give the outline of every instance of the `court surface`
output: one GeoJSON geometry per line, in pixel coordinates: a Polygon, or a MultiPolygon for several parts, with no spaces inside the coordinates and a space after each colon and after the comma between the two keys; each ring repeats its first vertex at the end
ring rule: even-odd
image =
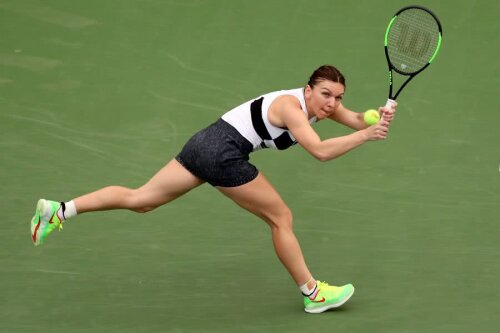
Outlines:
{"type": "MultiPolygon", "coordinates": [[[[0,239],[0,332],[29,332],[494,332],[499,326],[500,231],[500,121],[497,94],[499,82],[498,42],[500,2],[494,1],[420,1],[439,15],[444,31],[442,50],[430,68],[412,82],[398,100],[400,108],[387,141],[370,143],[340,159],[325,163],[317,162],[298,146],[284,152],[267,150],[252,154],[252,161],[269,178],[294,212],[294,227],[314,276],[333,284],[354,283],[357,292],[343,308],[320,315],[305,315],[296,286],[275,257],[268,227],[206,184],[166,207],[144,215],[123,211],[103,212],[78,216],[48,238],[46,245],[34,249],[29,237],[29,221],[39,198],[67,200],[109,184],[138,187],[177,153],[191,134],[214,121],[228,109],[268,91],[301,87],[315,68],[324,63],[336,64],[348,78],[344,105],[360,112],[384,104],[387,96],[387,72],[382,41],[389,18],[407,1],[274,1],[213,0],[27,1],[0,0],[0,206],[3,218],[0,239]]],[[[315,127],[323,138],[350,133],[339,125],[325,122],[315,127]]]]}

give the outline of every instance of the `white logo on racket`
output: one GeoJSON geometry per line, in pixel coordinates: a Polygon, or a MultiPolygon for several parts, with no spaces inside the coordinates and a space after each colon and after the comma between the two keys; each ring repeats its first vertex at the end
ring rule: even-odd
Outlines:
{"type": "Polygon", "coordinates": [[[408,66],[406,64],[401,64],[401,67],[404,71],[408,66]]]}

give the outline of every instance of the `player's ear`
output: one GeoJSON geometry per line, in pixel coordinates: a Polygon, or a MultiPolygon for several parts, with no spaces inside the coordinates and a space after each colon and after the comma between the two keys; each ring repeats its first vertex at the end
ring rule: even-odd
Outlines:
{"type": "Polygon", "coordinates": [[[312,91],[312,87],[308,84],[307,84],[304,89],[304,96],[307,100],[308,99],[311,97],[312,91]]]}

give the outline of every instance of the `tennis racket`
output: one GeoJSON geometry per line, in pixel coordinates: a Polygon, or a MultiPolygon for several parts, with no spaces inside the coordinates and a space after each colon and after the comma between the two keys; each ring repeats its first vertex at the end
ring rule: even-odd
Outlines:
{"type": "Polygon", "coordinates": [[[418,74],[430,65],[435,58],[440,48],[442,39],[442,28],[439,20],[436,15],[426,8],[419,6],[409,6],[401,9],[393,16],[387,28],[385,35],[385,53],[389,69],[389,95],[385,107],[391,107],[405,86],[418,74]],[[393,96],[393,71],[408,77],[393,96]]]}

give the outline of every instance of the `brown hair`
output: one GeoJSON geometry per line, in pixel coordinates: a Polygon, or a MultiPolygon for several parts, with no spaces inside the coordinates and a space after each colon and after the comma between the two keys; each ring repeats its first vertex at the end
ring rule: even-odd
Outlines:
{"type": "Polygon", "coordinates": [[[308,83],[309,86],[314,87],[314,85],[322,81],[328,80],[334,82],[341,83],[344,87],[346,86],[345,82],[345,78],[341,72],[335,67],[330,65],[323,65],[316,69],[310,77],[308,83]]]}

